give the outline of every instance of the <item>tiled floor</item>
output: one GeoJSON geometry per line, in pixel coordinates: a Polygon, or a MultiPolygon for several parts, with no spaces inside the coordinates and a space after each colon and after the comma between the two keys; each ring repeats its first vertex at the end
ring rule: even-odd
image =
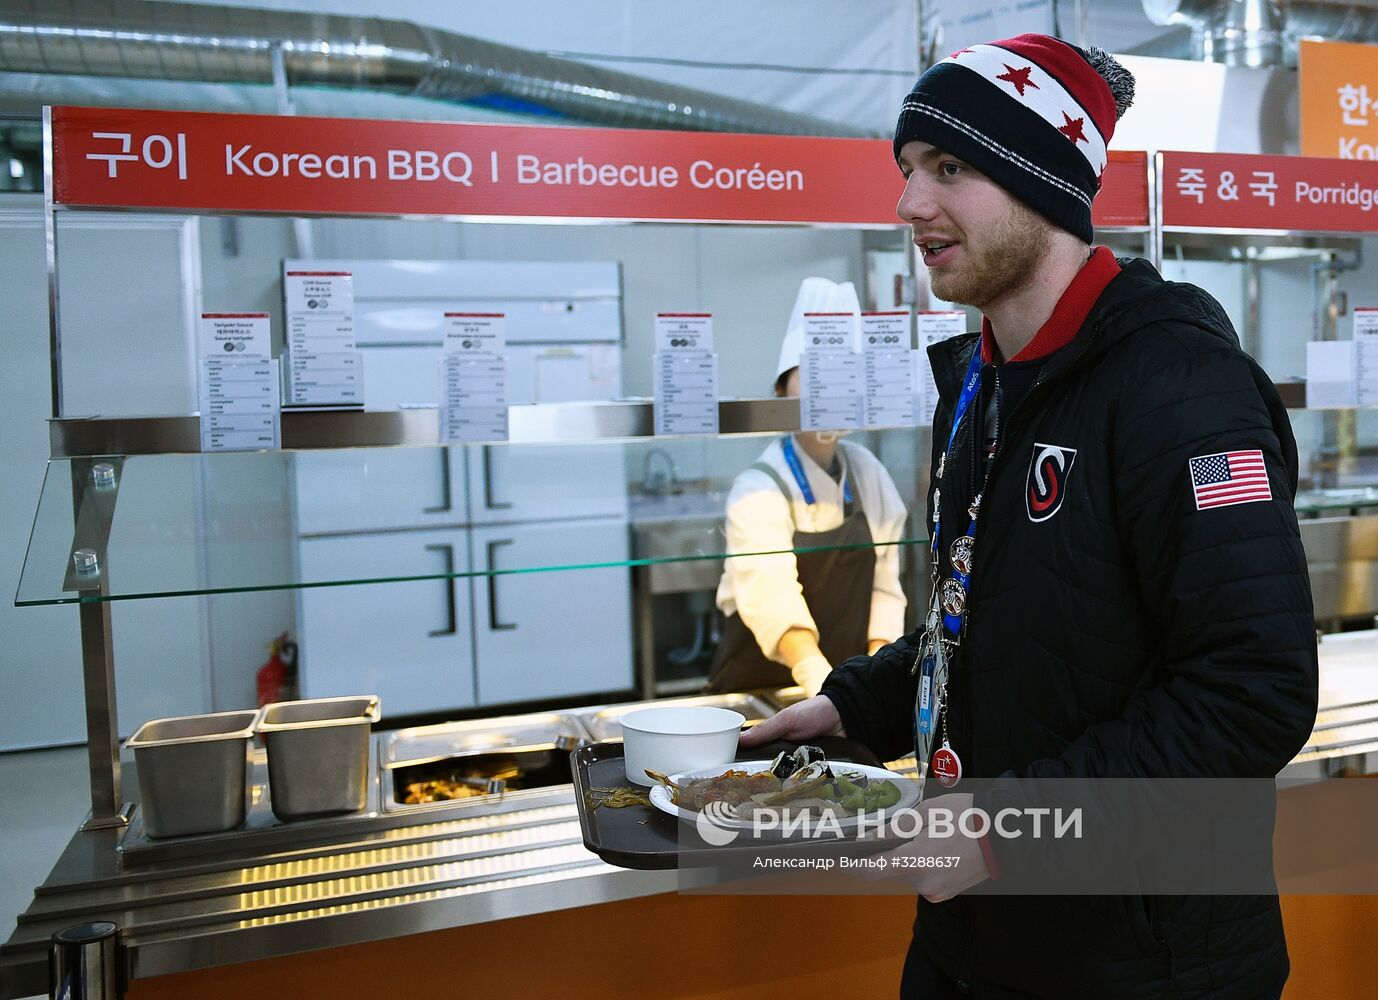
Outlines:
{"type": "Polygon", "coordinates": [[[29,906],[33,888],[45,880],[57,858],[89,810],[89,789],[84,746],[47,750],[0,753],[0,941],[7,940],[13,932],[17,915],[29,906]]]}

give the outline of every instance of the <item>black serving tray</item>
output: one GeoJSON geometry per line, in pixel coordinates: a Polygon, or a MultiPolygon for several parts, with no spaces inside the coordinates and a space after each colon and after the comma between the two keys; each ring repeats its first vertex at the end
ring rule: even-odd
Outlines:
{"type": "MultiPolygon", "coordinates": [[[[585,846],[607,863],[626,868],[648,870],[674,869],[693,862],[692,840],[684,839],[679,820],[653,807],[591,808],[589,790],[594,787],[636,787],[625,776],[623,745],[620,741],[593,744],[572,752],[571,759],[576,802],[585,846]]],[[[808,742],[823,749],[829,760],[881,767],[880,762],[864,745],[838,737],[821,737],[808,742]]],[[[798,743],[776,742],[764,746],[738,749],[737,761],[771,759],[781,752],[794,749],[798,743]]],[[[722,859],[722,852],[704,847],[702,862],[710,864],[722,859]]],[[[785,843],[769,846],[768,850],[795,850],[799,846],[785,843]]],[[[762,850],[759,841],[752,850],[762,850]]]]}

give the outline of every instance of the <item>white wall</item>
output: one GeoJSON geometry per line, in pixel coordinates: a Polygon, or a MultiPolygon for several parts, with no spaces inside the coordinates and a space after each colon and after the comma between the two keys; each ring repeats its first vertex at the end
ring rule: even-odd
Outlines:
{"type": "MultiPolygon", "coordinates": [[[[77,612],[72,606],[13,608],[48,454],[49,350],[41,201],[37,196],[0,197],[0,223],[5,295],[0,324],[4,363],[0,365],[0,421],[7,430],[0,438],[0,465],[6,476],[0,495],[0,581],[5,582],[0,613],[0,703],[11,707],[0,730],[0,749],[78,741],[85,738],[77,612]]],[[[142,403],[156,412],[186,411],[185,292],[195,290],[194,276],[183,279],[183,267],[194,253],[194,228],[173,217],[89,217],[70,220],[61,233],[67,386],[73,412],[138,412],[142,403]]],[[[111,605],[121,731],[127,734],[144,719],[204,710],[206,702],[203,608],[197,601],[119,602],[111,605]]],[[[145,472],[126,481],[136,486],[117,511],[110,561],[111,573],[195,574],[198,556],[190,546],[172,546],[152,555],[143,526],[192,523],[195,498],[182,478],[151,462],[145,472]]],[[[70,535],[55,534],[34,549],[44,575],[59,580],[70,535]]],[[[54,511],[71,510],[66,463],[53,463],[50,476],[54,511]]]]}
{"type": "Polygon", "coordinates": [[[0,704],[11,707],[0,716],[0,748],[85,739],[77,613],[70,607],[15,608],[13,604],[49,454],[46,422],[50,407],[46,291],[42,228],[38,221],[41,203],[36,196],[0,196],[0,274],[4,274],[3,306],[0,310],[0,403],[5,421],[0,448],[0,603],[0,704]]]}

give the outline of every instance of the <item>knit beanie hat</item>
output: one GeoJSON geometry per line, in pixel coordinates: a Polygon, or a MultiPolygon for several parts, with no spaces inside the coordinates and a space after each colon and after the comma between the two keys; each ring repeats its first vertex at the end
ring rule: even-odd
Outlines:
{"type": "Polygon", "coordinates": [[[893,139],[896,160],[906,142],[922,140],[970,164],[1030,208],[1089,243],[1092,239],[1091,206],[1107,162],[1107,148],[1116,122],[1133,101],[1134,77],[1112,57],[1098,48],[1082,49],[1047,35],[1027,34],[962,49],[926,70],[904,102],[893,139]]]}

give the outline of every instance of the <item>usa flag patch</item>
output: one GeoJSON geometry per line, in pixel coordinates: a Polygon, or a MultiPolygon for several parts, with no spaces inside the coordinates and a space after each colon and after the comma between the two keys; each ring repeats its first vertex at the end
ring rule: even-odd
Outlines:
{"type": "Polygon", "coordinates": [[[1272,495],[1261,450],[1227,452],[1190,458],[1189,469],[1197,510],[1261,501],[1271,501],[1272,495]]]}

